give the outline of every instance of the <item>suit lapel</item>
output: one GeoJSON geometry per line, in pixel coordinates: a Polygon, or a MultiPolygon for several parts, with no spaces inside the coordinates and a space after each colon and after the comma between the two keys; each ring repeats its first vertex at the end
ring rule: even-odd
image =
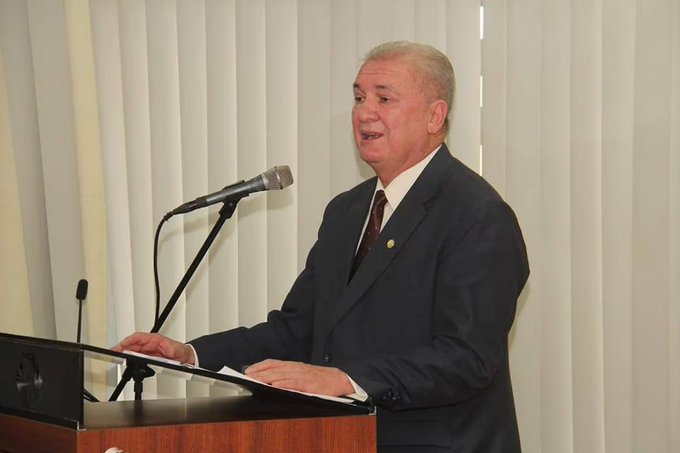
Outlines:
{"type": "Polygon", "coordinates": [[[332,250],[333,255],[340,258],[336,260],[327,261],[334,264],[335,268],[331,270],[331,275],[337,276],[333,280],[333,294],[341,294],[345,289],[358,243],[359,237],[371,204],[377,178],[373,178],[371,183],[366,184],[357,194],[354,200],[346,211],[342,213],[341,220],[333,227],[332,250]]]}
{"type": "MultiPolygon", "coordinates": [[[[329,320],[328,331],[358,302],[363,295],[401,250],[406,242],[423,219],[427,214],[427,204],[435,196],[446,168],[452,163],[453,159],[445,145],[440,149],[423,171],[382,230],[376,242],[349,283],[344,290],[339,292],[341,295],[329,320]]],[[[349,257],[343,261],[342,273],[336,274],[347,277],[354,253],[353,248],[349,257]]],[[[355,236],[353,243],[346,238],[338,244],[356,243],[360,231],[355,228],[349,228],[355,236]]],[[[363,199],[361,204],[363,208],[359,229],[363,225],[368,207],[363,199]]],[[[355,216],[351,213],[352,225],[356,224],[355,216]]],[[[372,193],[363,197],[369,199],[369,204],[372,193]]]]}

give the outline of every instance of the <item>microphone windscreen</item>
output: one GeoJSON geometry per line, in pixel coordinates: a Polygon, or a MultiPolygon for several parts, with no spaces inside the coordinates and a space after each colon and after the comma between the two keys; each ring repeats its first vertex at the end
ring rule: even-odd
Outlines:
{"type": "Polygon", "coordinates": [[[88,281],[85,279],[81,279],[78,283],[77,287],[76,298],[78,300],[83,300],[86,298],[88,289],[88,281]]]}
{"type": "Polygon", "coordinates": [[[265,190],[280,190],[289,186],[293,183],[293,177],[290,168],[287,166],[275,166],[262,174],[264,181],[265,190]]]}

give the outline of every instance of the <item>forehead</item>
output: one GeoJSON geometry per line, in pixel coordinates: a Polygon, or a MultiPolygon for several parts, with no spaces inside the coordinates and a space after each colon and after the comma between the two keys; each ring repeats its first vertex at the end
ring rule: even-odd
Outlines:
{"type": "Polygon", "coordinates": [[[365,90],[370,89],[378,89],[382,88],[389,89],[402,89],[410,87],[414,85],[415,81],[413,76],[412,65],[402,59],[382,59],[367,61],[362,65],[355,79],[354,87],[365,90]]]}

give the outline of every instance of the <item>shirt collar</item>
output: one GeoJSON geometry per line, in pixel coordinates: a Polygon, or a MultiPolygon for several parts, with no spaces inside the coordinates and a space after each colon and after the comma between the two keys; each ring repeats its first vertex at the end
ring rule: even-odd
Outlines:
{"type": "Polygon", "coordinates": [[[441,144],[419,162],[401,173],[390,182],[387,187],[383,187],[382,183],[378,177],[375,191],[380,190],[384,190],[387,201],[392,210],[394,211],[406,195],[417,179],[442,145],[441,144]]]}

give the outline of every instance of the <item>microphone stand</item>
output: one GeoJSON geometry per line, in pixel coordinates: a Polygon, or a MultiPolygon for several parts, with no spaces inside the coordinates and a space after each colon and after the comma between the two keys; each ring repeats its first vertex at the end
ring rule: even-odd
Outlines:
{"type": "MultiPolygon", "coordinates": [[[[179,299],[184,290],[224,224],[233,214],[240,199],[248,195],[242,195],[241,197],[225,201],[219,212],[219,217],[185,274],[160,315],[156,320],[150,332],[151,333],[158,333],[179,299]]],[[[119,383],[110,397],[108,401],[116,401],[123,389],[130,379],[134,379],[134,397],[136,401],[141,400],[143,389],[143,378],[154,376],[155,372],[142,361],[130,360],[119,383]]],[[[172,215],[166,213],[167,221],[172,215]]]]}
{"type": "MultiPolygon", "coordinates": [[[[77,288],[76,295],[76,299],[78,300],[79,306],[76,343],[81,344],[81,339],[82,315],[83,303],[87,294],[88,283],[87,280],[80,280],[77,288]]],[[[89,392],[83,384],[82,391],[82,395],[85,400],[92,402],[100,402],[91,392],[89,392]]]]}

